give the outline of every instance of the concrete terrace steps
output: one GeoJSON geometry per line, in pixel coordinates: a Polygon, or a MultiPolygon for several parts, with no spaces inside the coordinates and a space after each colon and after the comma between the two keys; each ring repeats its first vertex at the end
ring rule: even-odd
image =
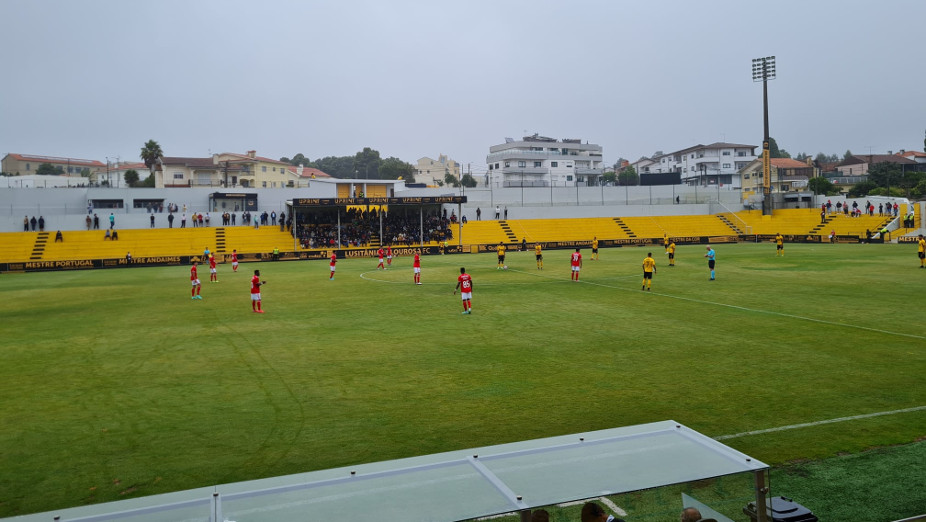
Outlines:
{"type": "Polygon", "coordinates": [[[5,232],[0,234],[0,262],[5,262],[14,261],[19,262],[29,260],[35,246],[38,232],[5,232]]]}
{"type": "Polygon", "coordinates": [[[32,252],[30,256],[30,260],[39,260],[41,259],[47,245],[49,236],[49,232],[39,232],[36,239],[32,252]]]}
{"type": "Polygon", "coordinates": [[[821,235],[828,236],[831,231],[835,230],[837,235],[864,237],[866,230],[870,230],[874,234],[895,218],[884,216],[871,216],[863,215],[857,218],[849,217],[842,214],[830,214],[826,216],[826,223],[821,223],[819,209],[780,209],[774,211],[772,216],[763,216],[760,210],[741,211],[734,214],[751,228],[751,233],[764,235],[780,233],[786,235],[821,235]]]}

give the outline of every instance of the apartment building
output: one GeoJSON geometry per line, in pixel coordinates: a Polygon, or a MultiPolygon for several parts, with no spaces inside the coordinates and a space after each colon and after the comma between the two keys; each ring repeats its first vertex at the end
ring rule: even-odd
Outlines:
{"type": "Polygon", "coordinates": [[[416,170],[415,181],[419,183],[424,183],[433,186],[444,183],[446,175],[449,174],[459,181],[461,177],[461,168],[459,163],[449,158],[443,154],[439,154],[437,161],[429,157],[423,157],[418,160],[416,170]]]}
{"type": "Polygon", "coordinates": [[[488,165],[487,182],[499,187],[526,186],[568,186],[597,184],[604,171],[602,159],[602,146],[594,144],[584,143],[579,139],[565,139],[559,140],[534,134],[519,141],[507,137],[504,144],[491,146],[486,160],[488,165]]]}
{"type": "Polygon", "coordinates": [[[642,158],[633,164],[641,179],[648,174],[679,173],[682,184],[692,186],[719,186],[723,188],[738,189],[742,187],[742,180],[738,172],[757,159],[756,150],[759,146],[721,142],[708,145],[700,144],[670,153],[655,155],[651,158],[642,158]]]}

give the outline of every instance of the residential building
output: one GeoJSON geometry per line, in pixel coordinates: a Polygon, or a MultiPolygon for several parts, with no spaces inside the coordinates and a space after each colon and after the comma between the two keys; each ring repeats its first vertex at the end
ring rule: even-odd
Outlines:
{"type": "Polygon", "coordinates": [[[93,185],[98,186],[121,187],[126,186],[125,177],[125,173],[130,170],[135,170],[138,174],[140,181],[145,180],[150,174],[150,170],[144,163],[138,162],[130,162],[122,163],[118,162],[107,163],[105,167],[93,171],[90,178],[93,185]]]}
{"type": "Polygon", "coordinates": [[[318,169],[304,166],[300,164],[297,166],[289,166],[288,168],[289,172],[297,178],[296,187],[307,187],[310,180],[323,179],[334,179],[330,175],[318,169]]]}
{"type": "Polygon", "coordinates": [[[913,160],[917,163],[926,164],[926,152],[901,150],[897,155],[913,160]]]}
{"type": "MultiPolygon", "coordinates": [[[[212,157],[161,157],[160,167],[155,176],[155,184],[156,188],[200,187],[223,186],[225,171],[225,165],[218,165],[212,157]]],[[[228,186],[235,186],[240,171],[235,165],[230,173],[230,178],[235,180],[235,184],[230,182],[228,186]]]]}
{"type": "Polygon", "coordinates": [[[644,158],[634,163],[635,167],[639,166],[642,170],[636,170],[642,179],[646,174],[679,173],[682,183],[691,186],[719,186],[723,188],[738,189],[742,186],[739,172],[757,158],[755,149],[759,146],[721,142],[708,145],[700,144],[667,154],[656,155],[651,158],[644,158]]]}
{"type": "Polygon", "coordinates": [[[565,139],[559,140],[534,134],[519,141],[506,137],[506,143],[492,146],[486,160],[488,164],[487,182],[500,187],[519,186],[568,186],[597,184],[604,171],[602,159],[602,146],[593,144],[584,143],[579,139],[565,139]]]}
{"type": "Polygon", "coordinates": [[[252,150],[244,154],[229,153],[215,154],[213,160],[222,173],[222,184],[226,186],[235,186],[263,188],[275,188],[294,187],[298,178],[296,174],[289,170],[290,164],[268,158],[257,156],[256,151],[252,150]],[[237,168],[237,175],[230,174],[237,168]],[[228,177],[224,173],[227,168],[229,172],[228,177]]]}
{"type": "Polygon", "coordinates": [[[896,154],[870,154],[868,155],[851,155],[838,164],[837,169],[841,177],[850,177],[867,176],[870,166],[881,163],[892,163],[900,165],[915,165],[918,163],[912,159],[896,154]]]}
{"type": "MultiPolygon", "coordinates": [[[[770,158],[770,193],[795,192],[806,188],[810,178],[818,175],[818,171],[813,167],[812,162],[807,163],[789,158],[770,158]]],[[[764,190],[764,168],[762,158],[757,158],[741,169],[740,174],[742,182],[742,192],[744,201],[751,196],[762,195],[764,190]]]]}
{"type": "Polygon", "coordinates": [[[417,161],[415,180],[418,183],[424,183],[431,186],[436,186],[444,183],[446,175],[449,174],[459,181],[461,177],[460,164],[443,154],[439,154],[437,161],[428,157],[422,157],[417,161]]]}
{"type": "Polygon", "coordinates": [[[84,168],[93,172],[99,169],[105,169],[107,165],[99,161],[93,160],[50,156],[9,153],[0,161],[0,168],[2,172],[14,175],[28,175],[35,174],[39,166],[44,163],[50,164],[54,167],[60,167],[63,174],[70,175],[80,175],[84,168]]]}
{"type": "Polygon", "coordinates": [[[215,154],[211,157],[163,157],[156,177],[156,187],[194,187],[211,186],[215,187],[274,188],[295,187],[299,177],[296,172],[290,170],[291,165],[280,161],[258,156],[255,151],[249,151],[245,154],[229,153],[215,154]]]}

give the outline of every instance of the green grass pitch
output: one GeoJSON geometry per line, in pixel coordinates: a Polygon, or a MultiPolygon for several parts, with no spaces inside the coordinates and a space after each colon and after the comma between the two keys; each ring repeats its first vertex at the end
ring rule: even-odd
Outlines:
{"type": "MultiPolygon", "coordinates": [[[[677,267],[669,268],[662,247],[603,249],[597,262],[586,248],[580,283],[569,281],[569,250],[546,250],[543,271],[536,270],[533,252],[509,252],[506,271],[496,270],[495,255],[423,256],[422,286],[412,284],[411,258],[401,257],[386,271],[375,271],[376,259],[339,260],[335,280],[329,281],[326,261],[242,263],[238,273],[220,264],[218,284],[208,282],[208,269],[200,267],[203,301],[191,301],[188,266],[1,275],[0,285],[0,517],[283,474],[670,419],[713,437],[925,406],[926,332],[923,308],[926,279],[911,245],[787,244],[785,257],[776,257],[774,244],[717,244],[717,281],[710,281],[703,246],[680,246],[677,267]],[[452,294],[461,265],[474,279],[473,315],[461,315],[460,296],[452,294]],[[248,282],[255,267],[262,272],[265,315],[251,313],[248,282]],[[652,292],[641,292],[641,263],[649,250],[658,262],[652,292]]],[[[926,435],[926,410],[919,410],[732,438],[724,443],[771,464],[827,457],[913,441],[926,435]]]]}

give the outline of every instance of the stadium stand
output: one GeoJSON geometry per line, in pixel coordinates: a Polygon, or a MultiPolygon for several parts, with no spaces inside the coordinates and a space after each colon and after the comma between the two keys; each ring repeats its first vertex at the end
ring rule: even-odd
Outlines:
{"type": "Polygon", "coordinates": [[[63,234],[63,242],[48,243],[41,260],[54,261],[63,260],[101,259],[123,258],[129,252],[135,257],[173,256],[201,254],[206,246],[215,250],[215,228],[205,228],[163,229],[132,229],[118,230],[118,240],[105,239],[105,230],[79,231],[71,231],[63,234]]]}
{"type": "Polygon", "coordinates": [[[873,235],[894,218],[863,215],[857,218],[834,213],[827,215],[825,223],[821,223],[819,209],[779,209],[774,211],[772,216],[763,216],[760,210],[754,210],[738,212],[729,215],[739,222],[745,223],[748,228],[746,233],[763,235],[780,233],[786,235],[815,235],[828,236],[833,229],[837,235],[865,237],[867,230],[871,230],[873,235]]]}
{"type": "Polygon", "coordinates": [[[502,227],[499,221],[486,220],[488,221],[470,221],[462,227],[462,242],[465,244],[496,244],[500,242],[512,242],[502,227]]]}
{"type": "MultiPolygon", "coordinates": [[[[6,232],[0,234],[0,262],[17,262],[29,260],[32,254],[39,232],[6,232]]],[[[53,234],[50,239],[53,240],[53,234]]]]}
{"type": "MultiPolygon", "coordinates": [[[[589,241],[594,237],[604,240],[625,239],[662,239],[664,233],[671,237],[753,234],[817,235],[826,237],[834,229],[839,236],[853,236],[864,238],[868,229],[874,235],[895,218],[886,216],[863,216],[855,218],[835,213],[827,215],[825,223],[821,223],[819,211],[815,209],[778,209],[770,216],[764,216],[759,209],[713,215],[618,217],[470,221],[463,228],[462,243],[467,245],[528,242],[589,241]]],[[[119,230],[119,241],[104,240],[105,230],[63,232],[63,242],[54,242],[55,231],[0,233],[0,262],[51,261],[124,258],[128,251],[135,257],[182,256],[201,254],[206,247],[219,254],[230,254],[234,248],[241,253],[269,253],[276,247],[283,251],[293,251],[294,243],[290,233],[273,226],[265,226],[258,229],[249,226],[225,227],[138,229],[119,230]]],[[[892,239],[908,233],[916,233],[923,224],[923,217],[917,213],[915,227],[911,229],[900,228],[891,234],[892,239]]],[[[455,235],[458,227],[451,225],[455,235]]],[[[907,210],[904,204],[901,215],[907,210]]],[[[434,240],[427,245],[437,245],[434,240]]]]}

